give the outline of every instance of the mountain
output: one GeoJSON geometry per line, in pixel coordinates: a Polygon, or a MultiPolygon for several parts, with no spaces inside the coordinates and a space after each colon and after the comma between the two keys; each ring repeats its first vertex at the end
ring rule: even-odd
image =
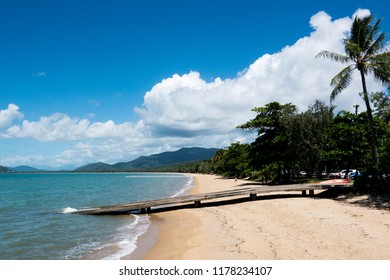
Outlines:
{"type": "Polygon", "coordinates": [[[178,164],[209,159],[214,156],[218,149],[212,148],[208,149],[204,148],[192,147],[194,148],[183,148],[177,151],[171,152],[165,152],[148,156],[142,156],[132,161],[128,162],[121,162],[111,165],[104,163],[94,163],[85,165],[73,170],[79,172],[104,172],[127,171],[140,171],[148,169],[149,171],[155,167],[178,164]]]}
{"type": "Polygon", "coordinates": [[[97,162],[99,163],[93,163],[81,166],[81,167],[75,169],[74,171],[79,172],[112,172],[116,170],[110,165],[102,162],[97,162]]]}
{"type": "Polygon", "coordinates": [[[78,167],[77,166],[71,165],[67,165],[55,167],[50,166],[40,165],[41,166],[36,166],[34,167],[42,171],[57,172],[64,172],[73,170],[78,167]]]}
{"type": "Polygon", "coordinates": [[[11,167],[10,169],[15,172],[41,172],[45,170],[35,168],[30,166],[18,166],[16,167],[11,167]]]}
{"type": "Polygon", "coordinates": [[[6,173],[11,172],[13,171],[8,168],[3,166],[0,166],[0,173],[6,173]]]}

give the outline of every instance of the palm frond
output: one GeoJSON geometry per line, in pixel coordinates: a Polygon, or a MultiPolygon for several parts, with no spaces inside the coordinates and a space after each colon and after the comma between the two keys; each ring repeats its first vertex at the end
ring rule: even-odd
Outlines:
{"type": "Polygon", "coordinates": [[[345,39],[344,42],[344,48],[346,53],[349,57],[352,60],[356,60],[356,58],[361,56],[362,50],[359,45],[351,40],[347,39],[345,39]]]}
{"type": "Polygon", "coordinates": [[[341,71],[335,76],[333,78],[331,81],[331,86],[335,87],[334,88],[332,92],[330,98],[332,102],[340,92],[346,88],[347,88],[350,83],[352,79],[352,72],[354,68],[354,65],[349,65],[341,71]]]}
{"type": "MultiPolygon", "coordinates": [[[[350,34],[348,38],[344,39],[344,44],[345,54],[340,54],[327,51],[321,51],[315,58],[322,57],[338,62],[347,63],[352,63],[341,71],[332,79],[331,84],[333,90],[331,93],[331,101],[333,101],[339,93],[348,87],[352,79],[352,71],[356,69],[360,71],[362,75],[362,79],[364,79],[365,74],[373,74],[375,78],[383,83],[390,84],[390,52],[384,52],[385,33],[379,33],[381,19],[374,22],[374,16],[370,15],[365,17],[355,17],[350,30],[350,34]]],[[[362,84],[364,85],[364,80],[362,80],[362,84]]]]}
{"type": "Polygon", "coordinates": [[[374,55],[380,51],[383,47],[386,35],[384,34],[386,33],[381,33],[377,38],[366,51],[364,59],[369,59],[370,56],[374,55]]]}
{"type": "Polygon", "coordinates": [[[374,17],[371,17],[370,20],[369,27],[369,31],[367,35],[367,39],[366,42],[367,44],[364,49],[369,49],[373,43],[375,41],[376,41],[375,37],[377,37],[377,34],[379,30],[380,26],[380,24],[382,20],[380,19],[373,25],[371,25],[371,21],[374,20],[374,17]]]}
{"type": "Polygon", "coordinates": [[[315,58],[323,57],[329,59],[333,60],[334,61],[343,63],[347,63],[350,59],[348,56],[341,54],[336,53],[323,50],[323,51],[317,54],[315,58]]]}
{"type": "Polygon", "coordinates": [[[371,27],[370,26],[372,19],[373,21],[373,17],[374,16],[370,15],[363,18],[358,18],[360,17],[356,16],[352,25],[349,39],[356,44],[362,49],[364,49],[366,45],[368,37],[368,34],[370,34],[371,27]]]}
{"type": "Polygon", "coordinates": [[[380,81],[382,83],[386,84],[390,84],[390,52],[386,52],[384,53],[378,54],[372,57],[370,63],[369,71],[372,72],[376,80],[380,81]]]}

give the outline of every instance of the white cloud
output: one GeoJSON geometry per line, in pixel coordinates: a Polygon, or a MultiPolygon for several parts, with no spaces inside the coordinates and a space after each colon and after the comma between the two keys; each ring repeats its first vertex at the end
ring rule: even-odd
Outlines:
{"type": "Polygon", "coordinates": [[[46,72],[40,71],[42,72],[33,73],[33,76],[38,77],[46,77],[47,76],[46,72]]]}
{"type": "Polygon", "coordinates": [[[3,132],[2,136],[8,138],[32,138],[43,142],[62,141],[78,141],[84,139],[107,138],[113,138],[140,137],[144,136],[143,127],[143,122],[139,122],[134,124],[127,122],[120,124],[116,124],[111,120],[104,122],[97,122],[91,123],[89,120],[85,119],[72,118],[65,114],[56,113],[48,117],[42,117],[37,121],[32,121],[24,120],[21,125],[15,125],[10,127],[5,131],[3,132]]]}
{"type": "Polygon", "coordinates": [[[357,15],[357,17],[362,18],[370,15],[372,13],[367,9],[363,9],[359,8],[353,15],[352,18],[354,19],[357,15]]]}
{"type": "Polygon", "coordinates": [[[90,99],[92,100],[88,100],[88,103],[96,107],[99,107],[100,106],[100,102],[98,100],[90,99]]]}
{"type": "Polygon", "coordinates": [[[11,124],[13,120],[17,119],[21,119],[23,118],[23,114],[19,112],[19,107],[14,104],[9,104],[7,109],[3,110],[0,110],[0,129],[6,127],[11,124]]]}
{"type": "MultiPolygon", "coordinates": [[[[252,118],[251,109],[273,101],[284,103],[291,102],[304,110],[317,99],[329,102],[331,88],[329,84],[333,76],[346,66],[324,59],[314,59],[321,50],[326,50],[343,53],[342,40],[350,28],[352,18],[343,18],[332,21],[331,17],[324,12],[319,12],[311,18],[310,23],[314,30],[309,36],[299,39],[291,46],[284,47],[280,52],[273,54],[266,54],[259,58],[245,70],[240,72],[234,79],[217,79],[211,82],[204,81],[198,72],[191,72],[180,76],[176,74],[169,78],[163,80],[145,94],[143,107],[136,110],[148,126],[153,127],[158,135],[179,135],[191,137],[195,135],[220,135],[233,133],[235,127],[252,118]]],[[[356,76],[350,87],[340,94],[335,103],[339,109],[352,110],[352,104],[359,104],[364,105],[358,94],[361,90],[360,80],[356,72],[356,76]]],[[[371,91],[381,90],[381,86],[369,79],[369,87],[371,91]]],[[[368,10],[358,10],[356,14],[366,14],[368,10]]]]}
{"type": "Polygon", "coordinates": [[[15,125],[7,129],[4,135],[14,138],[32,138],[37,140],[46,142],[53,141],[63,140],[64,141],[75,140],[79,138],[89,126],[89,120],[83,120],[73,119],[66,115],[57,113],[47,117],[42,117],[37,121],[32,121],[24,120],[21,125],[15,125]]]}

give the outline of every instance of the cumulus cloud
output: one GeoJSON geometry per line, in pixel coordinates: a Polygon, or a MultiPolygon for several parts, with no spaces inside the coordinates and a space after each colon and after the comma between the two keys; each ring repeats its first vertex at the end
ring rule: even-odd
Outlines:
{"type": "MultiPolygon", "coordinates": [[[[197,71],[181,75],[176,74],[169,78],[163,80],[145,94],[143,106],[135,109],[146,123],[152,127],[157,135],[179,135],[190,137],[201,134],[206,135],[225,134],[232,133],[235,127],[245,122],[252,117],[251,109],[273,101],[284,103],[292,102],[304,111],[316,98],[329,103],[331,88],[329,84],[333,76],[339,72],[344,66],[325,59],[314,59],[321,50],[343,53],[343,46],[342,41],[349,30],[353,19],[348,17],[334,20],[324,12],[319,12],[310,19],[310,26],[315,30],[308,36],[297,40],[295,44],[283,48],[280,52],[272,54],[265,54],[259,58],[246,69],[238,74],[236,78],[223,80],[218,78],[211,82],[206,82],[197,71]]],[[[357,72],[356,76],[349,88],[342,92],[335,102],[336,108],[351,110],[353,104],[364,104],[358,94],[361,90],[360,80],[357,72]]],[[[381,90],[382,86],[369,79],[369,87],[371,91],[381,90]]],[[[361,16],[370,12],[367,10],[359,10],[354,14],[361,16]]]]}
{"type": "Polygon", "coordinates": [[[3,137],[12,138],[32,138],[43,142],[60,141],[74,141],[84,139],[107,138],[139,137],[143,135],[142,122],[134,124],[127,122],[120,124],[116,124],[111,120],[104,122],[96,122],[92,123],[87,119],[72,118],[66,114],[56,113],[47,117],[42,117],[37,121],[32,121],[24,120],[21,125],[15,125],[10,127],[3,133],[3,137]]]}
{"type": "Polygon", "coordinates": [[[23,118],[23,114],[19,112],[19,108],[17,105],[13,104],[9,104],[7,109],[4,110],[0,110],[0,129],[6,127],[11,124],[13,120],[17,119],[21,119],[23,118]]]}

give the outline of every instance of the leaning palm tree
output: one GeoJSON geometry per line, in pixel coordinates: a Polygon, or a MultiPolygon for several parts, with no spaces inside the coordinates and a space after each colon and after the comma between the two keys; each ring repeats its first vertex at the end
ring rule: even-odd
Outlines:
{"type": "Polygon", "coordinates": [[[369,122],[372,153],[377,169],[379,166],[379,157],[376,133],[375,130],[366,82],[366,76],[372,74],[376,80],[384,84],[390,84],[390,53],[385,47],[385,34],[379,31],[381,20],[376,21],[372,15],[361,18],[356,16],[351,27],[349,36],[344,41],[345,54],[340,54],[327,51],[321,51],[315,58],[321,57],[328,58],[334,61],[344,63],[350,64],[340,71],[331,81],[333,88],[330,98],[332,102],[338,94],[348,87],[352,79],[352,72],[357,69],[360,73],[363,92],[363,97],[366,107],[369,122]]]}

